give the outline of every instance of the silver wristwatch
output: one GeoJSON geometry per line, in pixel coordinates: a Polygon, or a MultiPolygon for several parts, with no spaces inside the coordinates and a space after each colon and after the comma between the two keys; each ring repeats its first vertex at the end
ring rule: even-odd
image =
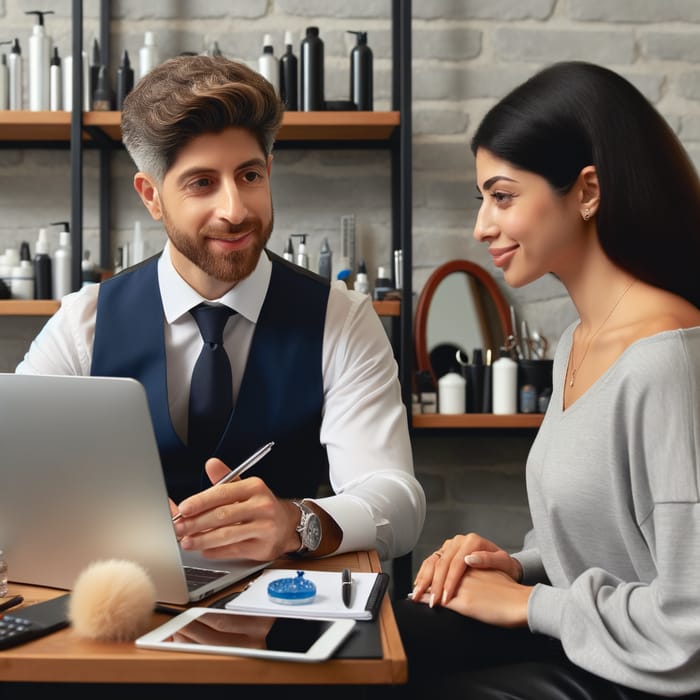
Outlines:
{"type": "Polygon", "coordinates": [[[300,548],[294,553],[297,555],[302,555],[309,551],[313,552],[319,547],[322,535],[321,523],[319,518],[315,512],[314,512],[300,500],[291,501],[300,509],[300,521],[296,528],[296,532],[300,535],[301,544],[300,548]]]}

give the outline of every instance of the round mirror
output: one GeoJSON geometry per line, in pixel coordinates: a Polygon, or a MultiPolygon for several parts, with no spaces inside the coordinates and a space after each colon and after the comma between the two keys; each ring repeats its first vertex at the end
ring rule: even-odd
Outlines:
{"type": "Polygon", "coordinates": [[[414,328],[414,340],[417,370],[430,372],[435,383],[441,376],[460,363],[471,362],[474,350],[481,349],[485,360],[488,349],[492,350],[492,358],[496,360],[498,351],[512,332],[508,305],[495,281],[487,271],[477,264],[467,260],[452,260],[437,267],[426,282],[418,298],[414,328]]]}

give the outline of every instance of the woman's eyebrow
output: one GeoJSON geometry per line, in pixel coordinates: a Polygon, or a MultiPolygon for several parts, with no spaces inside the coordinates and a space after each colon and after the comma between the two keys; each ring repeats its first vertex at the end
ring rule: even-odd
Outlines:
{"type": "Polygon", "coordinates": [[[501,175],[497,175],[488,179],[483,183],[482,190],[489,190],[497,181],[501,180],[505,180],[511,182],[518,182],[514,179],[506,176],[501,175]]]}

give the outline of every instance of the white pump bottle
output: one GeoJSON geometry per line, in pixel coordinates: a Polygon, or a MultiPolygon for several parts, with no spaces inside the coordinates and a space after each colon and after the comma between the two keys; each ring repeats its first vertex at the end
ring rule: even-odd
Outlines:
{"type": "Polygon", "coordinates": [[[53,13],[53,11],[26,11],[25,14],[37,14],[37,22],[34,26],[29,41],[29,111],[38,111],[49,110],[50,102],[50,67],[52,39],[47,35],[44,24],[44,15],[53,13]]]}

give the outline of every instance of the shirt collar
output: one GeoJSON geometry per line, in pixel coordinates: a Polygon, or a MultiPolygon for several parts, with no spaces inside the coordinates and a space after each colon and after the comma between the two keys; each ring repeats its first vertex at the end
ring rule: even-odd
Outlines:
{"type": "Polygon", "coordinates": [[[256,267],[250,275],[236,284],[235,287],[218,299],[206,300],[193,289],[175,270],[170,255],[170,242],[168,241],[158,262],[158,280],[165,317],[168,324],[174,323],[195,306],[205,301],[220,303],[230,307],[253,323],[257,322],[267,291],[271,275],[271,262],[267,254],[261,254],[256,267]]]}

